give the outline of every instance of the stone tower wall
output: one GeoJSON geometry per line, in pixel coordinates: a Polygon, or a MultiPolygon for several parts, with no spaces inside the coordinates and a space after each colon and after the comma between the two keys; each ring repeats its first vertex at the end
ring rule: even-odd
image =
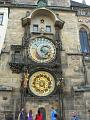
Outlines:
{"type": "MultiPolygon", "coordinates": [[[[57,6],[70,7],[70,0],[56,0],[58,1],[54,0],[48,0],[48,5],[51,6],[57,6]]],[[[39,0],[15,0],[15,3],[23,3],[21,4],[25,3],[24,4],[37,5],[37,1],[39,0]]]]}
{"type": "MultiPolygon", "coordinates": [[[[72,96],[72,87],[76,85],[81,85],[84,81],[84,75],[82,71],[83,66],[82,63],[82,57],[77,55],[67,55],[71,53],[72,54],[79,53],[80,51],[79,32],[79,27],[80,23],[78,23],[77,17],[74,12],[59,11],[55,11],[55,13],[59,15],[60,19],[61,19],[66,22],[65,23],[63,28],[61,31],[61,38],[63,47],[62,58],[62,64],[64,74],[65,84],[65,91],[66,95],[64,101],[65,105],[64,103],[65,114],[67,118],[66,119],[66,120],[70,120],[71,114],[75,109],[80,115],[81,120],[89,120],[88,114],[85,113],[87,112],[89,108],[88,107],[90,99],[88,96],[89,96],[89,93],[86,93],[74,94],[74,96],[72,96]],[[86,114],[86,117],[85,115],[86,114]]],[[[11,8],[10,11],[8,25],[5,41],[4,45],[6,50],[8,50],[8,53],[2,53],[0,57],[0,84],[3,85],[10,86],[14,88],[14,92],[12,94],[12,92],[8,95],[6,91],[4,94],[2,92],[0,95],[0,109],[2,106],[3,102],[2,98],[2,93],[4,96],[4,97],[8,97],[8,101],[7,105],[10,104],[10,99],[13,95],[13,97],[19,96],[20,98],[19,92],[21,77],[22,79],[21,74],[17,74],[13,73],[12,72],[10,69],[9,63],[11,59],[11,54],[12,52],[10,48],[10,45],[21,45],[22,41],[23,33],[24,35],[24,30],[21,23],[21,18],[22,18],[26,15],[26,11],[32,11],[32,9],[16,8],[11,8]]],[[[88,23],[87,26],[90,26],[90,23],[88,23]]],[[[11,107],[13,103],[14,102],[12,102],[11,107]]],[[[16,104],[15,101],[14,104],[16,104]]]]}

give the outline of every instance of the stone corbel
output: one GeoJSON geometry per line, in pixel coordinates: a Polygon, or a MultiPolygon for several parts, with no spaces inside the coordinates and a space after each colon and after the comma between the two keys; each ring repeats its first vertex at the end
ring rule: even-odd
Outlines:
{"type": "Polygon", "coordinates": [[[60,35],[60,31],[63,27],[65,22],[60,19],[57,17],[56,16],[55,26],[54,24],[55,30],[55,36],[57,48],[60,50],[62,49],[62,44],[60,35]]]}
{"type": "Polygon", "coordinates": [[[60,29],[62,29],[64,24],[64,21],[62,21],[58,19],[58,20],[55,21],[55,26],[54,24],[55,28],[60,29]]]}
{"type": "Polygon", "coordinates": [[[31,18],[29,16],[27,17],[22,18],[22,25],[23,27],[27,25],[30,25],[31,21],[31,18]]]}
{"type": "Polygon", "coordinates": [[[28,10],[26,13],[26,17],[22,18],[22,24],[23,28],[24,26],[29,25],[31,24],[31,20],[30,13],[28,10]]]}
{"type": "Polygon", "coordinates": [[[61,29],[62,29],[64,25],[65,22],[64,21],[60,19],[59,14],[56,14],[56,19],[54,27],[55,25],[55,29],[58,29],[56,28],[61,29]]]}

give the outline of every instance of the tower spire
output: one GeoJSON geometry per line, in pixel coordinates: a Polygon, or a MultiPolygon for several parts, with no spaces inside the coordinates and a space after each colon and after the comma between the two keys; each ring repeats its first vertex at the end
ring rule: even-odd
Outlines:
{"type": "Polygon", "coordinates": [[[83,2],[81,3],[86,4],[86,1],[84,0],[81,1],[83,2]]]}

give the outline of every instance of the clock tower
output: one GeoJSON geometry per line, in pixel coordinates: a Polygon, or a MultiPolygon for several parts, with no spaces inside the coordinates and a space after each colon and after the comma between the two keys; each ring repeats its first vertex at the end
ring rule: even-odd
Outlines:
{"type": "MultiPolygon", "coordinates": [[[[50,111],[52,105],[55,109],[59,109],[60,114],[62,111],[62,101],[60,95],[61,97],[61,91],[63,91],[62,85],[60,84],[64,83],[62,78],[63,74],[62,72],[61,57],[62,45],[60,37],[60,31],[63,27],[64,23],[54,12],[42,6],[41,5],[41,9],[39,5],[39,8],[36,9],[30,13],[27,11],[26,15],[23,19],[22,17],[22,25],[24,28],[24,35],[22,41],[22,45],[20,46],[20,50],[22,54],[22,60],[21,64],[17,64],[11,63],[10,66],[14,73],[16,69],[18,72],[18,73],[22,74],[22,78],[20,90],[21,96],[21,107],[26,106],[26,109],[30,109],[30,107],[33,107],[35,111],[35,109],[39,109],[43,108],[46,111],[50,111]]],[[[48,116],[48,120],[50,117],[51,116],[48,116]]]]}

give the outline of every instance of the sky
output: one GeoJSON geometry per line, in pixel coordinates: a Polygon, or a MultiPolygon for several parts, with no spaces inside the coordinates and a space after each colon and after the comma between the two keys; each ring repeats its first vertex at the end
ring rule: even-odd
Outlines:
{"type": "MultiPolygon", "coordinates": [[[[85,0],[87,5],[90,5],[90,0],[85,0]]],[[[82,0],[72,0],[75,1],[82,3],[82,0]]]]}

